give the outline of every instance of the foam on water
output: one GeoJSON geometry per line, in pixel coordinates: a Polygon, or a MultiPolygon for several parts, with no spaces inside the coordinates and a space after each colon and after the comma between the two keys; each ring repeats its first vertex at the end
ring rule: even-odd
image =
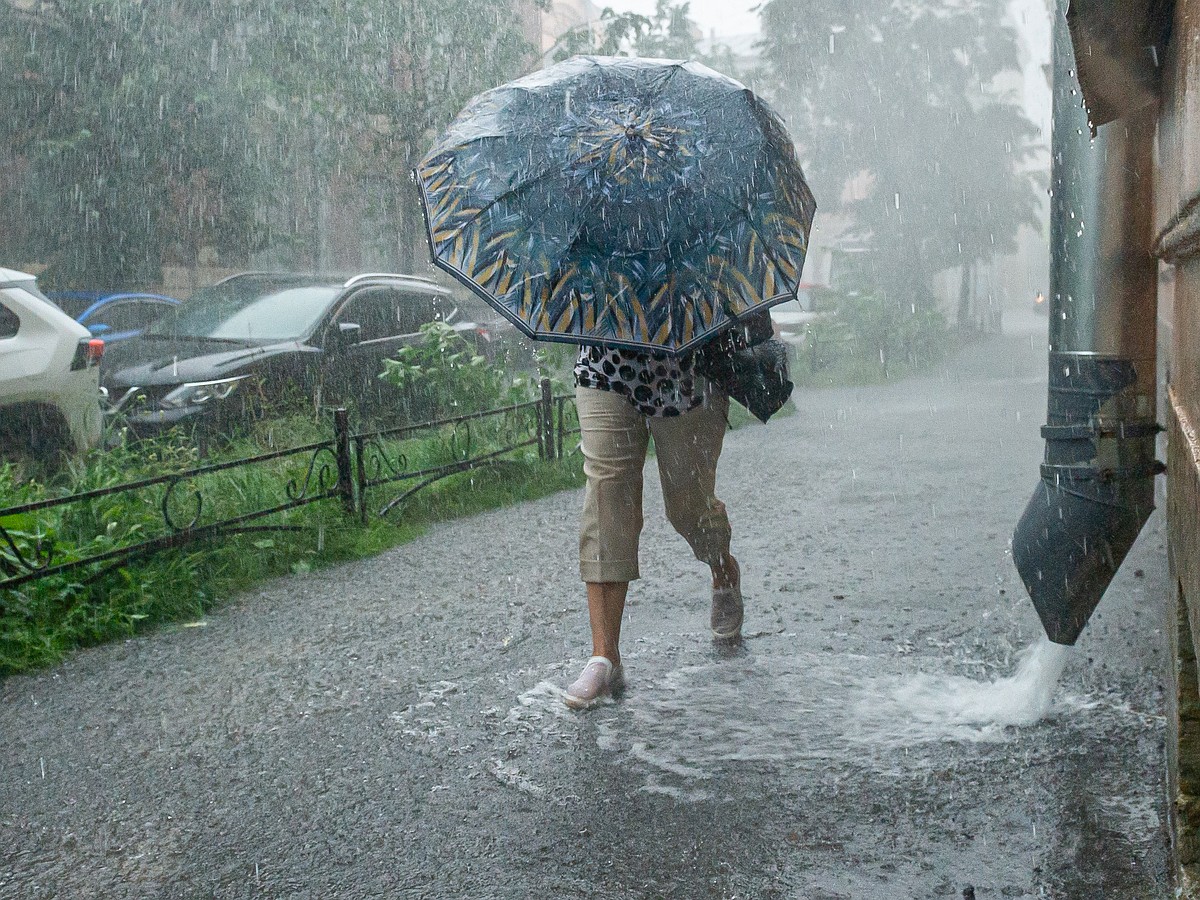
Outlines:
{"type": "Polygon", "coordinates": [[[721,792],[721,773],[744,765],[783,765],[826,774],[852,764],[902,776],[938,766],[944,744],[1021,742],[1023,727],[1034,725],[1053,709],[1097,712],[1098,707],[1124,718],[1133,714],[1119,708],[1120,697],[1054,696],[1071,649],[1042,639],[1021,651],[1013,674],[978,680],[950,673],[951,660],[926,659],[933,671],[913,672],[910,658],[803,652],[784,645],[731,659],[708,659],[684,666],[674,659],[665,667],[651,655],[630,658],[629,667],[637,675],[625,697],[583,714],[566,709],[558,683],[571,675],[561,667],[551,681],[544,670],[529,671],[519,679],[544,678],[520,693],[506,715],[497,711],[499,731],[508,744],[504,766],[492,773],[503,782],[532,793],[545,742],[568,741],[578,734],[593,739],[608,759],[641,774],[646,792],[667,794],[689,803],[721,792]]]}
{"type": "Polygon", "coordinates": [[[1011,676],[988,681],[979,681],[956,675],[920,673],[880,683],[877,699],[864,700],[859,709],[877,737],[882,731],[892,744],[942,740],[986,741],[999,739],[1004,730],[1011,726],[1030,726],[1036,724],[1050,711],[1056,686],[1072,649],[1042,637],[1019,653],[1017,671],[1011,676]]]}
{"type": "Polygon", "coordinates": [[[947,720],[959,724],[1032,725],[1041,720],[1049,710],[1057,683],[1072,649],[1043,637],[1021,652],[1017,669],[1012,676],[989,682],[979,682],[961,677],[916,676],[898,690],[897,698],[916,718],[927,721],[947,720]]]}

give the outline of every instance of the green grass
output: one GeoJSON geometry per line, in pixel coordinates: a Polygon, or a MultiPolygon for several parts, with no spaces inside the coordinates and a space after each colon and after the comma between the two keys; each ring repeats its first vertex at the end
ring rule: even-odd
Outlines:
{"type": "MultiPolygon", "coordinates": [[[[371,515],[365,527],[333,499],[281,513],[262,521],[299,529],[231,535],[139,557],[101,575],[84,568],[42,579],[0,595],[0,677],[56,663],[74,649],[134,635],[161,624],[195,619],[220,606],[228,597],[262,580],[370,556],[414,539],[436,522],[522,502],[583,484],[581,460],[572,454],[562,461],[542,461],[533,447],[511,454],[502,465],[456,474],[425,488],[384,520],[374,515],[384,503],[411,485],[402,483],[367,489],[371,515]]],[[[28,547],[36,533],[52,538],[57,548],[55,563],[80,558],[135,543],[165,532],[160,506],[162,486],[103,497],[58,510],[12,517],[1,523],[28,547]]],[[[28,481],[12,466],[0,467],[0,508],[195,467],[201,460],[182,440],[161,440],[118,447],[75,464],[46,484],[28,481]]],[[[285,502],[287,481],[302,484],[310,457],[306,455],[205,474],[180,488],[195,487],[203,498],[202,523],[285,502]]],[[[329,438],[329,428],[302,417],[266,423],[218,452],[216,459],[240,458],[280,447],[279,435],[288,435],[288,447],[329,438]]],[[[453,441],[450,429],[387,446],[389,457],[406,456],[409,471],[463,459],[463,432],[453,441]]],[[[474,426],[470,455],[486,452],[509,438],[497,426],[474,426]]],[[[186,522],[195,510],[190,490],[180,489],[171,505],[172,515],[186,522]]]]}
{"type": "Polygon", "coordinates": [[[806,367],[795,367],[791,374],[797,388],[850,387],[874,385],[904,378],[921,368],[895,364],[884,369],[876,359],[865,359],[851,354],[837,358],[814,371],[806,367]]]}
{"type": "Polygon", "coordinates": [[[945,344],[940,351],[930,350],[917,363],[895,358],[884,368],[877,355],[865,355],[848,344],[821,360],[814,370],[810,358],[803,348],[798,353],[793,350],[790,369],[791,377],[797,389],[869,386],[900,380],[928,370],[939,362],[956,345],[952,335],[947,334],[945,344]]]}
{"type": "MultiPolygon", "coordinates": [[[[296,529],[232,534],[134,558],[106,572],[93,565],[49,577],[0,594],[0,677],[57,663],[76,649],[141,634],[158,626],[200,619],[232,596],[264,580],[372,556],[418,537],[434,523],[520,503],[584,484],[576,435],[564,438],[565,460],[544,462],[531,447],[509,455],[501,464],[456,474],[423,489],[382,519],[380,508],[414,484],[410,480],[367,489],[368,522],[364,525],[332,498],[257,521],[296,529]]],[[[255,424],[244,433],[201,456],[187,434],[140,442],[123,441],[41,480],[30,480],[28,468],[0,465],[0,509],[48,497],[64,496],[331,438],[330,422],[300,412],[255,424]]],[[[166,533],[161,510],[164,488],[157,486],[0,521],[27,551],[39,534],[55,545],[55,563],[84,558],[166,533]]],[[[203,497],[200,524],[287,502],[286,485],[302,485],[311,457],[307,454],[202,475],[178,487],[168,508],[174,520],[187,523],[195,512],[193,489],[203,497]]],[[[506,445],[530,423],[502,423],[473,422],[468,446],[465,430],[447,429],[385,446],[389,459],[404,458],[410,471],[437,466],[506,445]]],[[[742,406],[730,406],[730,427],[736,429],[757,422],[742,406]]],[[[796,408],[789,402],[778,416],[792,415],[796,408]]],[[[317,464],[333,461],[323,453],[317,464]]]]}

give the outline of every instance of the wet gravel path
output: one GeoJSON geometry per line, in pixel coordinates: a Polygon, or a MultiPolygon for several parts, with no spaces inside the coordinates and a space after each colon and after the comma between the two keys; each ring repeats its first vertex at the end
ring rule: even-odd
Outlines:
{"type": "Polygon", "coordinates": [[[202,623],[79,654],[57,669],[0,682],[0,898],[525,897],[959,898],[970,884],[976,897],[1155,898],[1170,896],[1164,783],[1165,555],[1160,519],[1153,519],[1069,662],[1052,716],[1029,729],[921,729],[886,706],[889,688],[918,670],[992,678],[1012,672],[1014,652],[1040,632],[1008,556],[1008,537],[1035,483],[1045,405],[1044,321],[973,347],[929,376],[877,388],[804,391],[796,416],[730,435],[718,490],[729,504],[748,594],[747,638],[737,647],[716,648],[708,638],[705,574],[664,522],[653,466],[649,467],[642,581],[634,585],[626,630],[627,696],[584,715],[567,713],[555,694],[587,654],[586,618],[575,570],[576,492],[438,527],[422,539],[372,560],[278,581],[236,599],[202,623]]]}

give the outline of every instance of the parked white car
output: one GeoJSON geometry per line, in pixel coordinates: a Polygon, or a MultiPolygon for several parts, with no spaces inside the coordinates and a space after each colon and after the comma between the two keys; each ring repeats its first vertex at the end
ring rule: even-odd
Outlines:
{"type": "Polygon", "coordinates": [[[60,452],[83,452],[99,443],[102,426],[101,397],[98,364],[103,353],[103,341],[93,338],[86,327],[78,323],[52,303],[37,288],[35,276],[0,267],[0,457],[27,452],[49,461],[60,452]]]}

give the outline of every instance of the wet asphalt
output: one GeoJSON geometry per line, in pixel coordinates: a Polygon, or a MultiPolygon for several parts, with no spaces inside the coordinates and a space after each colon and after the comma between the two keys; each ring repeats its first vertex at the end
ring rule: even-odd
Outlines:
{"type": "Polygon", "coordinates": [[[729,435],[718,490],[729,506],[748,599],[744,641],[717,647],[708,636],[706,573],[665,523],[653,464],[648,469],[642,580],[632,587],[624,641],[629,689],[621,700],[582,714],[567,712],[556,693],[587,657],[587,623],[575,560],[579,491],[448,524],[375,559],[268,583],[197,622],[78,654],[57,668],[0,682],[0,898],[66,898],[850,898],[1170,898],[1165,778],[1166,564],[1161,515],[1156,513],[1070,659],[1049,718],[1029,728],[921,728],[885,702],[895,685],[918,671],[991,679],[1012,673],[1015,653],[1041,632],[1009,557],[1009,535],[1035,485],[1045,410],[1045,321],[1010,314],[1004,336],[981,340],[926,376],[873,388],[804,390],[795,415],[729,435]]]}

